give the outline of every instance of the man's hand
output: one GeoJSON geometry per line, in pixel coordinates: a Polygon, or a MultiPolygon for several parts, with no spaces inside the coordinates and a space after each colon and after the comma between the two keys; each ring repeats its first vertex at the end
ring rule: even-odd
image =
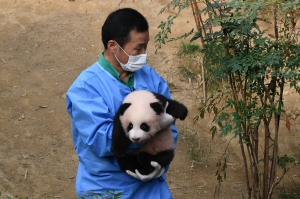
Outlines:
{"type": "Polygon", "coordinates": [[[160,129],[164,129],[171,126],[172,123],[174,122],[175,118],[171,115],[167,113],[166,112],[167,106],[168,108],[169,103],[167,101],[165,108],[164,107],[164,111],[161,115],[160,120],[160,129]]]}
{"type": "Polygon", "coordinates": [[[165,169],[165,168],[160,166],[157,162],[151,161],[151,165],[154,167],[154,171],[151,173],[147,175],[144,175],[140,174],[138,170],[136,168],[135,173],[129,170],[126,170],[126,173],[131,176],[135,178],[139,179],[145,182],[151,180],[151,179],[159,177],[164,173],[165,169]]]}

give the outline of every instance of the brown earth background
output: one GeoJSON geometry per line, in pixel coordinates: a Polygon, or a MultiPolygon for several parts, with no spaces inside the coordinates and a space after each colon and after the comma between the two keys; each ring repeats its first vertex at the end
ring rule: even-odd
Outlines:
{"type": "MultiPolygon", "coordinates": [[[[77,165],[77,157],[73,148],[70,129],[70,120],[65,107],[65,92],[81,71],[96,61],[103,50],[101,39],[101,26],[109,13],[121,7],[132,7],[142,12],[149,21],[151,38],[148,49],[149,62],[172,86],[172,92],[173,98],[182,102],[189,107],[189,116],[185,121],[176,123],[181,131],[175,158],[167,175],[167,181],[175,199],[184,199],[213,198],[217,183],[215,175],[217,160],[220,158],[229,138],[212,140],[209,132],[212,116],[208,116],[194,124],[193,119],[197,114],[197,109],[201,100],[201,92],[195,82],[188,82],[183,76],[178,68],[180,61],[176,55],[180,42],[174,42],[165,46],[155,55],[154,37],[158,32],[157,27],[161,21],[166,19],[168,15],[177,13],[171,9],[158,16],[158,12],[170,1],[162,0],[127,0],[118,6],[121,0],[0,0],[0,144],[0,199],[9,197],[37,199],[44,198],[54,198],[75,199],[75,180],[77,165]],[[200,164],[194,164],[187,154],[191,138],[197,143],[200,151],[200,164]],[[196,133],[199,137],[192,137],[196,133]]],[[[299,148],[300,112],[299,97],[293,90],[287,89],[284,94],[287,113],[282,119],[280,151],[281,155],[298,153],[299,148]],[[284,123],[287,117],[291,123],[291,131],[287,130],[284,123]]],[[[246,194],[241,156],[233,151],[227,170],[227,178],[221,188],[219,198],[241,198],[246,194]]],[[[186,9],[177,19],[172,30],[172,36],[176,37],[194,28],[194,23],[190,8],[186,9]]],[[[298,171],[297,167],[292,167],[284,179],[286,186],[291,187],[293,183],[299,184],[298,171]]],[[[235,141],[230,148],[237,146],[235,141]]]]}

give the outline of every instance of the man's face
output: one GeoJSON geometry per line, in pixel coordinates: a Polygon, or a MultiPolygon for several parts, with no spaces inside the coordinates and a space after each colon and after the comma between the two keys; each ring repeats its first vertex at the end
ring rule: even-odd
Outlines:
{"type": "MultiPolygon", "coordinates": [[[[149,31],[142,32],[138,32],[134,30],[130,32],[130,41],[125,44],[123,48],[123,49],[128,55],[132,55],[132,56],[146,53],[147,46],[149,39],[149,31]]],[[[119,50],[117,56],[120,62],[124,64],[126,64],[128,61],[129,57],[119,48],[119,50]]]]}

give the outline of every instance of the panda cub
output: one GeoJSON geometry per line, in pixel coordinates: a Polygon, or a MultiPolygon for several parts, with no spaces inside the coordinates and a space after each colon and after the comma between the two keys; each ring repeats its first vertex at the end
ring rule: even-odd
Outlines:
{"type": "Polygon", "coordinates": [[[167,104],[166,112],[174,117],[183,120],[186,118],[188,111],[184,105],[174,100],[168,99],[162,95],[144,90],[138,90],[130,93],[124,100],[114,118],[114,125],[112,135],[112,142],[111,151],[117,158],[118,163],[122,171],[131,170],[129,171],[135,172],[136,168],[142,175],[149,175],[154,169],[149,162],[154,161],[164,167],[170,164],[174,156],[174,141],[170,126],[164,129],[160,129],[160,119],[161,115],[164,111],[167,104]],[[143,144],[142,148],[130,153],[125,153],[131,143],[143,144]]]}

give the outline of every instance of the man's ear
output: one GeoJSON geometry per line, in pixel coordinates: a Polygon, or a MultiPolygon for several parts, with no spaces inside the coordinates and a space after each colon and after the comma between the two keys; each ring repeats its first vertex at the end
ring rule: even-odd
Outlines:
{"type": "Polygon", "coordinates": [[[117,46],[116,42],[113,40],[109,40],[107,44],[108,49],[114,54],[116,54],[117,46]]]}

